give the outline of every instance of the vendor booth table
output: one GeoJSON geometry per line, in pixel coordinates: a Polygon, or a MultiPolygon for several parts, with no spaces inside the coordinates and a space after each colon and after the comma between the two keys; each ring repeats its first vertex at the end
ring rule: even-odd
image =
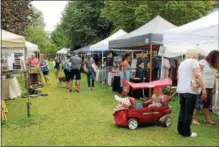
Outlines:
{"type": "Polygon", "coordinates": [[[14,99],[19,97],[20,95],[21,97],[22,90],[21,92],[21,88],[16,77],[12,77],[14,78],[4,79],[2,79],[2,99],[6,100],[7,99],[14,99]]]}

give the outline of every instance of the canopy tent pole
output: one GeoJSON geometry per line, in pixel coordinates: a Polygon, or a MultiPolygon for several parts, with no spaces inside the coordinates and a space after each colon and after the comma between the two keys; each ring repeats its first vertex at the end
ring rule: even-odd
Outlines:
{"type": "MultiPolygon", "coordinates": [[[[104,85],[104,74],[103,76],[104,72],[104,66],[103,65],[102,71],[102,88],[104,85]]],[[[102,52],[102,65],[104,64],[103,61],[103,49],[102,52]]]]}
{"type": "MultiPolygon", "coordinates": [[[[145,75],[145,64],[142,71],[143,73],[143,83],[144,83],[146,78],[145,75]]],[[[142,91],[143,98],[145,98],[145,93],[143,88],[142,91]]],[[[144,64],[144,58],[142,56],[143,62],[144,64]]],[[[144,50],[143,48],[142,53],[144,54],[143,50],[144,50]]],[[[146,52],[146,49],[145,50],[146,52]]],[[[143,56],[144,56],[144,55],[143,54],[143,56]]]]}
{"type": "MultiPolygon", "coordinates": [[[[150,44],[150,78],[149,80],[151,83],[152,79],[152,54],[153,56],[152,51],[152,44],[150,44]]],[[[149,96],[151,99],[152,94],[151,87],[149,90],[149,96]]]]}

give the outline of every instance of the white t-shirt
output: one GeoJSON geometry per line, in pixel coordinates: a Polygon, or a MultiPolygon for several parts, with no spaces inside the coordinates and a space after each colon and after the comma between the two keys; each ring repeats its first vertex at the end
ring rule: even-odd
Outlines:
{"type": "Polygon", "coordinates": [[[209,66],[209,63],[205,60],[204,59],[199,62],[199,63],[204,66],[201,72],[203,81],[205,85],[206,88],[213,88],[215,76],[217,71],[215,71],[217,70],[209,66]]]}
{"type": "Polygon", "coordinates": [[[193,71],[194,69],[199,67],[199,63],[198,60],[194,59],[187,59],[183,61],[180,65],[178,71],[178,77],[179,81],[178,79],[177,92],[180,93],[184,93],[199,94],[200,92],[200,88],[197,88],[195,89],[191,87],[191,81],[195,79],[193,75],[193,71]]]}

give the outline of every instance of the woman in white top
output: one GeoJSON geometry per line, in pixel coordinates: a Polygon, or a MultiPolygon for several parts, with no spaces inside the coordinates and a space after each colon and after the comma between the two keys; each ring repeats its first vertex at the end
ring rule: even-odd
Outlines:
{"type": "Polygon", "coordinates": [[[179,93],[180,103],[180,109],[178,121],[177,128],[179,134],[185,137],[196,137],[197,135],[196,133],[192,133],[190,127],[192,122],[192,118],[196,103],[196,101],[197,97],[200,92],[200,89],[192,86],[192,82],[195,81],[199,84],[202,89],[202,98],[205,99],[206,97],[206,91],[205,86],[202,80],[200,70],[199,63],[197,59],[198,55],[198,50],[196,49],[189,49],[186,55],[187,60],[186,58],[180,65],[178,71],[178,79],[177,92],[179,93]]]}
{"type": "MultiPolygon", "coordinates": [[[[207,93],[207,97],[206,101],[202,101],[203,106],[204,110],[204,118],[205,118],[204,122],[212,124],[215,124],[215,122],[210,119],[209,114],[209,109],[211,105],[212,101],[213,94],[216,92],[216,73],[218,68],[219,60],[219,51],[215,50],[213,51],[211,51],[207,57],[199,62],[202,68],[201,72],[202,78],[204,82],[207,93]]],[[[200,124],[196,119],[196,109],[194,112],[193,119],[193,123],[196,124],[200,124]]]]}

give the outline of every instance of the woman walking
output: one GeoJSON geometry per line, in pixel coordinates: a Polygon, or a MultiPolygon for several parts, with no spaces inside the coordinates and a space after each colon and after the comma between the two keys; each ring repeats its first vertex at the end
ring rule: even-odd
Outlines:
{"type": "Polygon", "coordinates": [[[59,76],[60,64],[61,63],[60,58],[59,60],[56,56],[54,60],[54,66],[56,79],[58,79],[59,76]]]}
{"type": "Polygon", "coordinates": [[[46,84],[49,84],[49,80],[48,75],[49,75],[48,62],[45,55],[43,56],[42,57],[42,61],[40,63],[40,67],[43,73],[43,74],[46,84]]]}
{"type": "Polygon", "coordinates": [[[69,84],[70,78],[69,79],[71,67],[70,58],[72,56],[68,55],[67,56],[64,62],[63,63],[63,67],[66,80],[66,88],[69,88],[69,84]]]}
{"type": "MultiPolygon", "coordinates": [[[[207,97],[206,101],[204,101],[198,100],[201,101],[201,105],[203,105],[204,113],[204,122],[207,123],[213,124],[217,123],[213,121],[210,119],[209,113],[209,109],[211,105],[212,101],[213,94],[216,92],[216,73],[218,68],[219,70],[219,51],[217,50],[213,50],[215,51],[211,51],[207,57],[199,62],[202,68],[201,72],[202,78],[206,87],[205,86],[207,93],[207,97]]],[[[193,123],[196,124],[200,124],[196,118],[196,112],[197,110],[194,111],[193,119],[193,123]]]]}
{"type": "Polygon", "coordinates": [[[89,52],[88,57],[84,62],[86,66],[87,72],[87,82],[88,88],[94,90],[95,84],[95,71],[93,66],[91,65],[95,64],[95,62],[92,55],[91,55],[89,52]]]}

